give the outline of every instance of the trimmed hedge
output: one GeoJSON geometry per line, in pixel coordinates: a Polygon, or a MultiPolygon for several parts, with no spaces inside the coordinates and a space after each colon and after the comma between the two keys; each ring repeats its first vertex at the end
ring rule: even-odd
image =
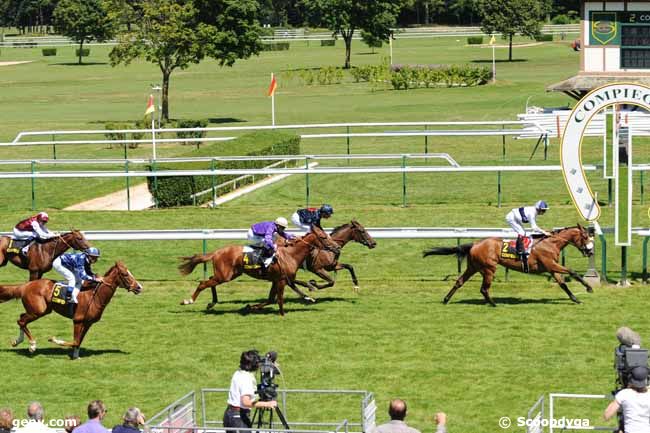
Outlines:
{"type": "MultiPolygon", "coordinates": [[[[105,130],[117,130],[140,129],[144,129],[145,127],[141,121],[136,121],[135,124],[131,124],[122,122],[110,122],[105,124],[105,130]]],[[[128,140],[127,133],[118,133],[108,132],[103,135],[109,140],[128,140]]],[[[131,139],[142,139],[144,135],[143,133],[131,133],[131,139]]],[[[133,149],[138,148],[138,143],[128,143],[128,148],[133,149]]],[[[125,147],[126,143],[117,143],[116,145],[119,147],[125,147]]],[[[114,144],[109,144],[109,148],[113,148],[114,144]]]]}
{"type": "MultiPolygon", "coordinates": [[[[90,49],[89,48],[85,48],[81,50],[81,57],[88,57],[90,53],[90,49]]],[[[80,50],[76,48],[75,52],[75,56],[78,57],[79,57],[80,50]]]]}
{"type": "Polygon", "coordinates": [[[465,86],[474,86],[487,83],[491,77],[491,71],[485,67],[479,67],[467,65],[393,65],[390,72],[390,79],[392,86],[396,90],[404,90],[425,87],[437,87],[444,86],[448,87],[465,86]]]}
{"type": "Polygon", "coordinates": [[[478,45],[483,44],[483,37],[481,36],[471,36],[467,38],[467,43],[470,45],[478,45]]]}
{"type": "Polygon", "coordinates": [[[535,36],[535,40],[539,42],[552,42],[553,40],[553,34],[542,34],[536,37],[535,36]]]}
{"type": "Polygon", "coordinates": [[[326,46],[335,46],[336,42],[334,39],[330,39],[326,40],[320,40],[320,45],[321,47],[326,46]]]}
{"type": "Polygon", "coordinates": [[[290,42],[274,42],[270,43],[263,43],[262,46],[262,51],[282,51],[289,50],[290,46],[290,42]]]}
{"type": "Polygon", "coordinates": [[[42,55],[45,56],[56,56],[57,54],[57,49],[55,48],[43,48],[42,51],[42,55]]]}
{"type": "MultiPolygon", "coordinates": [[[[178,128],[203,128],[207,127],[208,123],[208,119],[187,119],[177,121],[176,126],[178,128]]],[[[204,138],[206,135],[206,131],[177,131],[176,134],[177,138],[185,139],[188,138],[204,138]]],[[[183,145],[194,145],[198,148],[203,143],[199,141],[194,142],[182,142],[183,145]]]]}
{"type": "MultiPolygon", "coordinates": [[[[296,135],[269,131],[243,135],[235,140],[203,146],[200,150],[182,155],[187,157],[208,156],[243,155],[251,156],[274,155],[293,155],[300,154],[300,137],[296,135]]],[[[159,207],[172,207],[204,203],[212,199],[212,194],[206,194],[193,200],[190,195],[210,189],[213,184],[213,176],[174,176],[166,177],[162,175],[157,177],[154,185],[154,177],[148,177],[148,187],[159,207]]],[[[216,166],[221,169],[228,168],[261,168],[272,163],[264,160],[244,161],[219,161],[216,166]]],[[[161,164],[156,167],[156,171],[173,170],[210,169],[211,164],[207,162],[178,164],[161,164]]],[[[237,177],[238,175],[225,176],[219,175],[215,180],[215,184],[220,184],[237,177]]],[[[233,189],[232,184],[217,189],[217,195],[225,194],[233,189]]],[[[238,182],[238,186],[254,182],[252,176],[238,182]]]]}

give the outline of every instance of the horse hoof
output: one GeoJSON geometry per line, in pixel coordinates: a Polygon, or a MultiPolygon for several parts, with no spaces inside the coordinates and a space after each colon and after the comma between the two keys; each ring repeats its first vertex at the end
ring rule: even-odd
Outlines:
{"type": "Polygon", "coordinates": [[[215,303],[211,302],[207,304],[206,309],[208,310],[212,309],[215,305],[215,303]]]}
{"type": "Polygon", "coordinates": [[[316,303],[316,300],[315,299],[308,296],[306,296],[302,299],[310,303],[316,303]]]}
{"type": "Polygon", "coordinates": [[[10,342],[12,347],[16,347],[18,345],[18,341],[16,339],[12,339],[10,342]]]}
{"type": "Polygon", "coordinates": [[[587,290],[588,293],[593,293],[593,289],[590,287],[588,287],[587,290]]]}
{"type": "Polygon", "coordinates": [[[449,299],[448,298],[444,298],[446,299],[443,299],[442,303],[445,305],[447,305],[449,303],[449,299]]]}
{"type": "Polygon", "coordinates": [[[354,292],[357,293],[359,292],[360,288],[358,285],[355,285],[353,288],[354,292]]]}
{"type": "Polygon", "coordinates": [[[36,344],[34,343],[35,344],[30,344],[29,348],[28,349],[30,353],[34,353],[36,350],[36,344]]]}
{"type": "Polygon", "coordinates": [[[193,304],[193,301],[190,299],[185,299],[179,304],[184,305],[188,305],[193,304]]]}

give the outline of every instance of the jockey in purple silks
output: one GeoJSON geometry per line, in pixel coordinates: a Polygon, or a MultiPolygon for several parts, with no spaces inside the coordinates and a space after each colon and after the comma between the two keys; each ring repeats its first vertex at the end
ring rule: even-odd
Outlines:
{"type": "Polygon", "coordinates": [[[293,239],[294,235],[284,232],[288,225],[287,220],[283,217],[279,217],[274,221],[266,221],[255,224],[248,230],[247,237],[251,245],[263,248],[265,252],[264,268],[268,268],[273,262],[277,248],[274,242],[274,238],[276,234],[287,240],[293,239]]]}

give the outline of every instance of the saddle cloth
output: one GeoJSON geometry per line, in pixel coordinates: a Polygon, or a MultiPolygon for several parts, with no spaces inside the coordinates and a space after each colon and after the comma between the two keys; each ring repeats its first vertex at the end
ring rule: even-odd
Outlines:
{"type": "Polygon", "coordinates": [[[65,305],[67,303],[68,287],[66,283],[60,282],[56,282],[53,287],[52,298],[52,303],[65,305]]]}
{"type": "MultiPolygon", "coordinates": [[[[501,254],[501,258],[515,259],[519,259],[519,258],[516,252],[516,240],[504,240],[502,245],[501,254]]],[[[524,249],[526,254],[530,254],[532,247],[533,243],[532,238],[527,236],[523,238],[524,249]]]]}
{"type": "Polygon", "coordinates": [[[263,248],[248,246],[244,246],[243,251],[243,259],[244,269],[257,269],[262,268],[264,258],[264,250],[263,248]]]}
{"type": "Polygon", "coordinates": [[[17,254],[21,254],[21,249],[31,241],[30,239],[21,240],[17,240],[12,238],[10,238],[10,242],[8,247],[7,249],[7,253],[17,254]]]}

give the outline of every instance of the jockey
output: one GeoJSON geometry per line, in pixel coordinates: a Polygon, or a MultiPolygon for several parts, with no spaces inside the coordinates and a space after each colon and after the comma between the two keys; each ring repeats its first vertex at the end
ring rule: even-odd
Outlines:
{"type": "Polygon", "coordinates": [[[301,228],[310,234],[313,225],[316,225],[321,228],[321,218],[329,218],[333,213],[333,209],[331,205],[327,204],[323,204],[320,208],[308,208],[300,209],[293,213],[291,220],[296,227],[301,228]]]}
{"type": "Polygon", "coordinates": [[[527,268],[527,262],[524,247],[524,239],[526,236],[526,232],[523,226],[524,223],[529,223],[533,231],[539,232],[547,236],[551,236],[551,233],[539,227],[536,222],[537,215],[543,215],[549,208],[546,202],[542,200],[539,200],[532,206],[521,207],[512,209],[506,216],[506,221],[518,235],[516,243],[516,253],[522,258],[522,262],[524,265],[524,272],[527,268]]]}
{"type": "Polygon", "coordinates": [[[30,242],[22,248],[22,252],[26,257],[28,249],[35,239],[40,240],[46,240],[58,236],[58,233],[50,232],[46,225],[49,220],[49,215],[45,212],[39,212],[38,214],[23,220],[18,223],[13,230],[14,240],[26,240],[30,242]]]}
{"type": "Polygon", "coordinates": [[[284,231],[288,225],[287,219],[283,217],[279,217],[274,221],[266,221],[255,224],[248,230],[247,237],[252,246],[261,247],[264,249],[266,257],[264,261],[264,266],[266,267],[270,266],[273,261],[277,247],[274,242],[274,237],[276,233],[285,239],[289,240],[294,238],[294,236],[284,231]]]}
{"type": "Polygon", "coordinates": [[[53,263],[53,268],[63,276],[67,280],[68,287],[72,289],[72,297],[71,302],[78,303],[77,297],[80,291],[82,281],[87,281],[102,282],[103,278],[94,274],[90,266],[100,258],[100,252],[96,247],[91,247],[82,252],[76,253],[65,253],[55,259],[53,263]]]}

